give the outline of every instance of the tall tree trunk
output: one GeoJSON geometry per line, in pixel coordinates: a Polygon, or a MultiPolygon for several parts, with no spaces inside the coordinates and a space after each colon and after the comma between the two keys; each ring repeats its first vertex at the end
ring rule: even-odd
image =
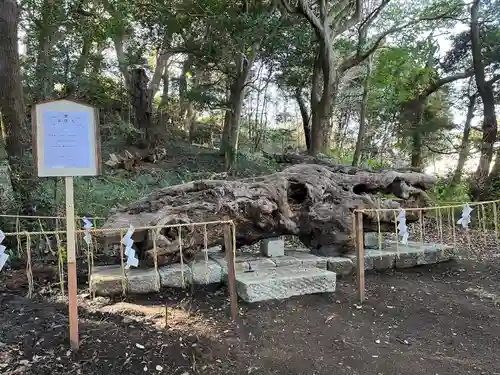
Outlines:
{"type": "Polygon", "coordinates": [[[413,168],[422,169],[423,165],[422,150],[423,144],[423,140],[422,135],[418,129],[414,131],[413,132],[411,142],[412,147],[411,152],[411,167],[413,168]]]}
{"type": "Polygon", "coordinates": [[[469,155],[470,143],[469,141],[471,128],[471,123],[474,116],[474,111],[477,95],[472,95],[469,100],[468,109],[461,142],[458,161],[457,165],[452,177],[450,184],[450,188],[453,189],[460,183],[465,163],[469,155]]]}
{"type": "Polygon", "coordinates": [[[186,120],[185,118],[186,126],[187,130],[188,128],[189,136],[189,142],[193,142],[195,134],[196,128],[196,120],[195,122],[196,114],[194,108],[194,106],[192,102],[188,102],[187,107],[186,120]]]}
{"type": "Polygon", "coordinates": [[[24,121],[23,98],[18,47],[18,38],[17,25],[19,13],[17,4],[15,0],[0,0],[0,110],[5,131],[6,149],[10,166],[12,186],[19,199],[24,200],[30,198],[36,189],[35,181],[32,174],[32,168],[28,167],[29,163],[22,163],[30,144],[29,130],[24,121]],[[24,180],[29,178],[30,182],[24,180]]]}
{"type": "Polygon", "coordinates": [[[298,104],[302,120],[304,134],[307,151],[311,150],[311,129],[310,120],[311,118],[303,97],[302,93],[300,88],[297,88],[294,94],[294,96],[298,104]]]}
{"type": "Polygon", "coordinates": [[[368,98],[369,86],[370,77],[371,73],[371,56],[369,56],[367,64],[367,70],[365,78],[363,84],[363,91],[361,103],[359,129],[356,144],[355,151],[353,157],[352,165],[357,167],[363,148],[364,139],[366,131],[366,114],[368,98]]]}
{"type": "Polygon", "coordinates": [[[333,70],[333,63],[330,61],[334,58],[333,53],[332,46],[326,43],[322,43],[315,62],[313,77],[313,88],[311,92],[311,147],[308,154],[314,155],[327,152],[329,148],[331,131],[330,121],[336,90],[338,85],[337,72],[333,70]],[[319,95],[320,79],[322,78],[322,91],[319,95]]]}
{"type": "Polygon", "coordinates": [[[229,172],[233,170],[236,157],[238,142],[240,119],[243,105],[244,93],[244,86],[241,85],[239,80],[234,82],[234,84],[230,91],[229,102],[229,109],[226,110],[221,146],[221,151],[225,157],[226,163],[226,170],[229,172]]]}
{"type": "Polygon", "coordinates": [[[188,81],[187,83],[188,74],[190,74],[191,62],[189,58],[183,62],[183,65],[181,75],[179,78],[179,105],[180,111],[179,115],[182,122],[184,132],[189,132],[189,128],[186,121],[188,113],[189,101],[187,98],[188,90],[188,81]]]}
{"type": "Polygon", "coordinates": [[[473,199],[479,199],[486,191],[488,182],[487,180],[493,155],[493,149],[497,134],[497,122],[495,112],[494,96],[492,85],[485,81],[485,68],[482,56],[479,26],[479,0],[474,0],[471,9],[471,39],[474,74],[479,95],[483,103],[483,113],[482,136],[480,151],[480,160],[471,185],[471,194],[473,199]]]}
{"type": "Polygon", "coordinates": [[[169,95],[169,80],[168,67],[165,67],[162,77],[162,83],[163,87],[162,92],[160,106],[163,107],[168,103],[169,95]]]}
{"type": "Polygon", "coordinates": [[[226,168],[228,172],[232,171],[236,160],[237,147],[238,143],[240,120],[247,81],[260,44],[255,44],[252,48],[249,58],[239,54],[236,60],[237,74],[232,83],[229,91],[228,106],[229,108],[226,110],[220,150],[221,154],[225,156],[226,168]]]}
{"type": "Polygon", "coordinates": [[[144,130],[145,138],[147,143],[154,141],[153,125],[151,116],[152,112],[152,102],[151,93],[148,87],[148,78],[144,69],[142,68],[132,69],[130,73],[130,85],[129,92],[131,103],[134,113],[134,125],[139,129],[144,130]]]}
{"type": "Polygon", "coordinates": [[[159,125],[164,128],[168,121],[169,115],[167,111],[167,107],[169,96],[169,80],[168,67],[165,67],[161,80],[162,80],[162,86],[163,84],[161,99],[159,107],[160,116],[159,117],[159,125]]]}

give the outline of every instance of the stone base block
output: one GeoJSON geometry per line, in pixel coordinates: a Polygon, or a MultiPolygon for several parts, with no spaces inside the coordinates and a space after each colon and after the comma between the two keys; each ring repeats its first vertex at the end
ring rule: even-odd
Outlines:
{"type": "Polygon", "coordinates": [[[159,274],[155,270],[151,268],[152,269],[130,269],[126,270],[127,288],[127,293],[140,294],[144,294],[159,291],[161,284],[159,274]]]}
{"type": "Polygon", "coordinates": [[[120,265],[113,265],[109,266],[100,266],[94,267],[91,277],[91,287],[92,291],[98,295],[109,296],[121,294],[123,290],[123,286],[122,282],[126,283],[126,279],[123,281],[123,276],[122,269],[120,265]]]}
{"type": "MultiPolygon", "coordinates": [[[[213,254],[208,257],[220,266],[222,270],[223,278],[227,275],[227,263],[224,253],[219,253],[221,254],[213,254]]],[[[235,269],[236,273],[248,271],[250,267],[248,261],[245,259],[249,259],[246,257],[241,257],[237,256],[235,260],[235,269]]],[[[255,257],[251,258],[255,260],[255,257]]]]}
{"type": "Polygon", "coordinates": [[[202,284],[206,285],[211,284],[220,283],[223,281],[224,273],[222,267],[218,263],[211,259],[208,259],[208,261],[201,261],[193,262],[190,266],[191,273],[192,277],[192,282],[195,284],[202,284]]]}
{"type": "Polygon", "coordinates": [[[304,267],[288,266],[286,267],[277,267],[273,269],[264,269],[259,271],[242,273],[237,275],[236,280],[237,292],[240,297],[247,302],[256,302],[275,299],[282,299],[300,295],[328,292],[334,292],[336,284],[336,273],[319,269],[315,267],[304,267]]]}
{"type": "Polygon", "coordinates": [[[270,239],[265,239],[261,241],[260,246],[260,250],[263,255],[267,257],[277,257],[284,256],[284,240],[277,238],[268,238],[270,239]]]}
{"type": "Polygon", "coordinates": [[[344,257],[331,257],[327,259],[327,269],[330,271],[334,272],[338,275],[343,276],[347,276],[352,274],[354,265],[351,259],[344,257]]]}
{"type": "Polygon", "coordinates": [[[171,287],[182,288],[192,283],[192,275],[190,267],[188,265],[184,264],[182,269],[180,264],[173,264],[165,266],[159,268],[159,272],[161,284],[162,287],[171,287]]]}
{"type": "MultiPolygon", "coordinates": [[[[379,234],[376,232],[367,232],[365,233],[364,234],[364,247],[368,249],[379,249],[379,234]]],[[[382,238],[382,246],[384,246],[384,242],[382,238]]]]}

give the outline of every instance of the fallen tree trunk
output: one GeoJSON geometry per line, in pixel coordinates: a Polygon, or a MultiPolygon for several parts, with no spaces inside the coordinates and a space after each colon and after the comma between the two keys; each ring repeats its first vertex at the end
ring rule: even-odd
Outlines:
{"type": "MultiPolygon", "coordinates": [[[[353,210],[381,208],[400,209],[400,202],[381,197],[380,194],[390,194],[411,205],[424,206],[429,205],[429,199],[425,191],[435,181],[434,177],[418,173],[403,173],[392,171],[379,173],[367,172],[351,167],[310,164],[299,164],[287,168],[280,172],[260,177],[230,181],[220,180],[197,181],[158,190],[123,209],[113,213],[104,225],[107,229],[128,227],[163,226],[182,223],[193,223],[220,220],[227,216],[235,222],[237,246],[251,244],[265,238],[287,235],[296,235],[307,246],[313,250],[323,247],[334,247],[340,252],[345,252],[352,248],[353,210]]],[[[157,240],[158,263],[163,264],[179,261],[179,228],[164,228],[157,240]]],[[[188,260],[203,248],[205,242],[203,226],[188,226],[182,228],[182,246],[184,258],[188,260]]],[[[378,231],[377,215],[380,219],[382,231],[394,231],[394,211],[379,212],[367,212],[363,214],[365,231],[378,231]]],[[[151,232],[136,230],[133,237],[139,251],[144,254],[148,264],[152,264],[152,245],[151,232]]],[[[206,243],[210,246],[223,243],[223,225],[213,225],[208,227],[206,243]]],[[[108,232],[105,236],[108,240],[119,241],[117,234],[108,232]]],[[[407,213],[407,222],[419,219],[407,213]]]]}
{"type": "MultiPolygon", "coordinates": [[[[338,164],[334,158],[331,158],[324,155],[320,156],[314,156],[304,153],[289,152],[281,153],[271,153],[263,152],[263,156],[280,164],[290,165],[299,164],[319,164],[328,166],[341,173],[355,173],[362,171],[378,173],[388,171],[383,171],[376,169],[354,167],[350,165],[344,165],[338,164]]],[[[403,172],[411,172],[422,173],[421,169],[409,166],[408,167],[392,169],[392,171],[403,172]]]]}

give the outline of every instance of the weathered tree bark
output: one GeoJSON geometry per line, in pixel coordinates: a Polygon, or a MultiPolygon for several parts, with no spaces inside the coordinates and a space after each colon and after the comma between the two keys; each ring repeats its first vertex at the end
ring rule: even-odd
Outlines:
{"type": "Polygon", "coordinates": [[[151,116],[152,108],[152,99],[150,90],[148,90],[148,78],[144,68],[137,68],[130,71],[129,78],[130,85],[129,92],[131,103],[134,113],[134,125],[145,132],[146,138],[148,141],[152,139],[152,120],[151,116]]]}
{"type": "Polygon", "coordinates": [[[20,65],[18,50],[18,33],[17,26],[19,13],[17,4],[15,0],[0,0],[0,112],[6,134],[6,149],[10,166],[11,180],[14,191],[21,200],[29,200],[32,194],[36,189],[34,182],[28,183],[23,179],[32,177],[32,170],[24,158],[31,142],[28,128],[24,122],[23,99],[20,65]]]}
{"type": "MultiPolygon", "coordinates": [[[[103,228],[109,229],[128,228],[130,224],[137,228],[133,238],[139,251],[145,255],[147,265],[153,265],[152,234],[138,228],[149,226],[164,226],[176,224],[189,224],[182,229],[182,246],[184,259],[189,260],[204,247],[203,226],[191,226],[190,223],[220,220],[227,216],[235,222],[237,246],[251,244],[262,239],[282,235],[294,235],[299,237],[304,244],[314,251],[323,247],[334,247],[340,252],[350,251],[352,244],[352,214],[355,209],[387,208],[397,210],[401,207],[398,201],[376,197],[377,193],[393,195],[404,200],[410,205],[427,206],[430,201],[425,191],[435,181],[434,177],[418,173],[401,173],[394,171],[370,172],[347,166],[307,164],[299,164],[287,168],[281,172],[265,176],[231,181],[213,180],[197,181],[158,190],[122,210],[111,214],[103,228]]],[[[157,240],[157,251],[159,265],[179,261],[179,233],[177,228],[164,228],[157,240]]],[[[376,213],[367,210],[364,214],[364,227],[366,231],[378,230],[377,216],[380,217],[382,230],[394,231],[394,211],[376,213]]],[[[222,225],[210,225],[207,232],[207,245],[223,244],[222,225]]],[[[119,232],[103,232],[107,241],[119,241],[119,232]]],[[[418,220],[411,212],[407,212],[407,221],[418,220]]]]}
{"type": "Polygon", "coordinates": [[[467,159],[469,155],[470,144],[469,140],[470,136],[471,126],[472,120],[474,116],[474,112],[477,95],[470,95],[469,100],[468,109],[465,123],[459,152],[459,155],[457,165],[450,182],[450,188],[453,189],[460,183],[462,176],[464,166],[467,159]]]}
{"type": "Polygon", "coordinates": [[[299,88],[297,88],[294,94],[294,96],[298,104],[302,120],[305,140],[306,145],[306,149],[309,151],[311,148],[311,127],[310,123],[311,121],[311,117],[308,110],[302,95],[302,90],[299,88]]]}
{"type": "Polygon", "coordinates": [[[363,150],[363,146],[366,130],[366,115],[368,100],[369,85],[370,81],[371,69],[371,55],[367,62],[367,69],[365,78],[363,84],[363,91],[361,103],[360,115],[359,128],[358,133],[355,150],[353,157],[352,165],[357,166],[359,162],[360,157],[363,150]]]}
{"type": "Polygon", "coordinates": [[[162,82],[163,86],[161,98],[160,107],[164,107],[167,105],[169,97],[169,76],[168,67],[165,67],[162,77],[162,82]]]}
{"type": "Polygon", "coordinates": [[[492,85],[487,82],[485,76],[485,66],[483,60],[479,26],[479,10],[480,0],[474,0],[471,7],[471,47],[473,60],[474,74],[479,95],[483,103],[483,113],[482,136],[480,151],[480,158],[479,163],[471,183],[470,193],[474,200],[484,199],[488,199],[489,182],[492,182],[488,178],[494,151],[494,144],[496,140],[498,127],[495,111],[494,95],[492,85]]]}
{"type": "Polygon", "coordinates": [[[226,110],[220,150],[221,154],[225,156],[226,162],[226,171],[231,172],[235,164],[238,143],[240,120],[247,81],[259,47],[257,44],[253,46],[249,57],[238,55],[236,59],[237,72],[229,89],[228,105],[228,109],[226,110]]]}

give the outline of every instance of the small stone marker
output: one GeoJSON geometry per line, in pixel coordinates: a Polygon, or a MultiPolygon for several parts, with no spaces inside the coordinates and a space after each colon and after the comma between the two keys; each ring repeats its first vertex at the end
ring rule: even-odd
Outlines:
{"type": "Polygon", "coordinates": [[[262,254],[268,257],[277,257],[284,256],[284,240],[277,238],[268,238],[270,239],[265,239],[261,241],[260,249],[262,254]]]}
{"type": "Polygon", "coordinates": [[[4,232],[0,230],[0,271],[1,271],[9,257],[9,255],[5,253],[6,248],[3,244],[2,246],[1,244],[5,238],[5,236],[4,232]]]}

